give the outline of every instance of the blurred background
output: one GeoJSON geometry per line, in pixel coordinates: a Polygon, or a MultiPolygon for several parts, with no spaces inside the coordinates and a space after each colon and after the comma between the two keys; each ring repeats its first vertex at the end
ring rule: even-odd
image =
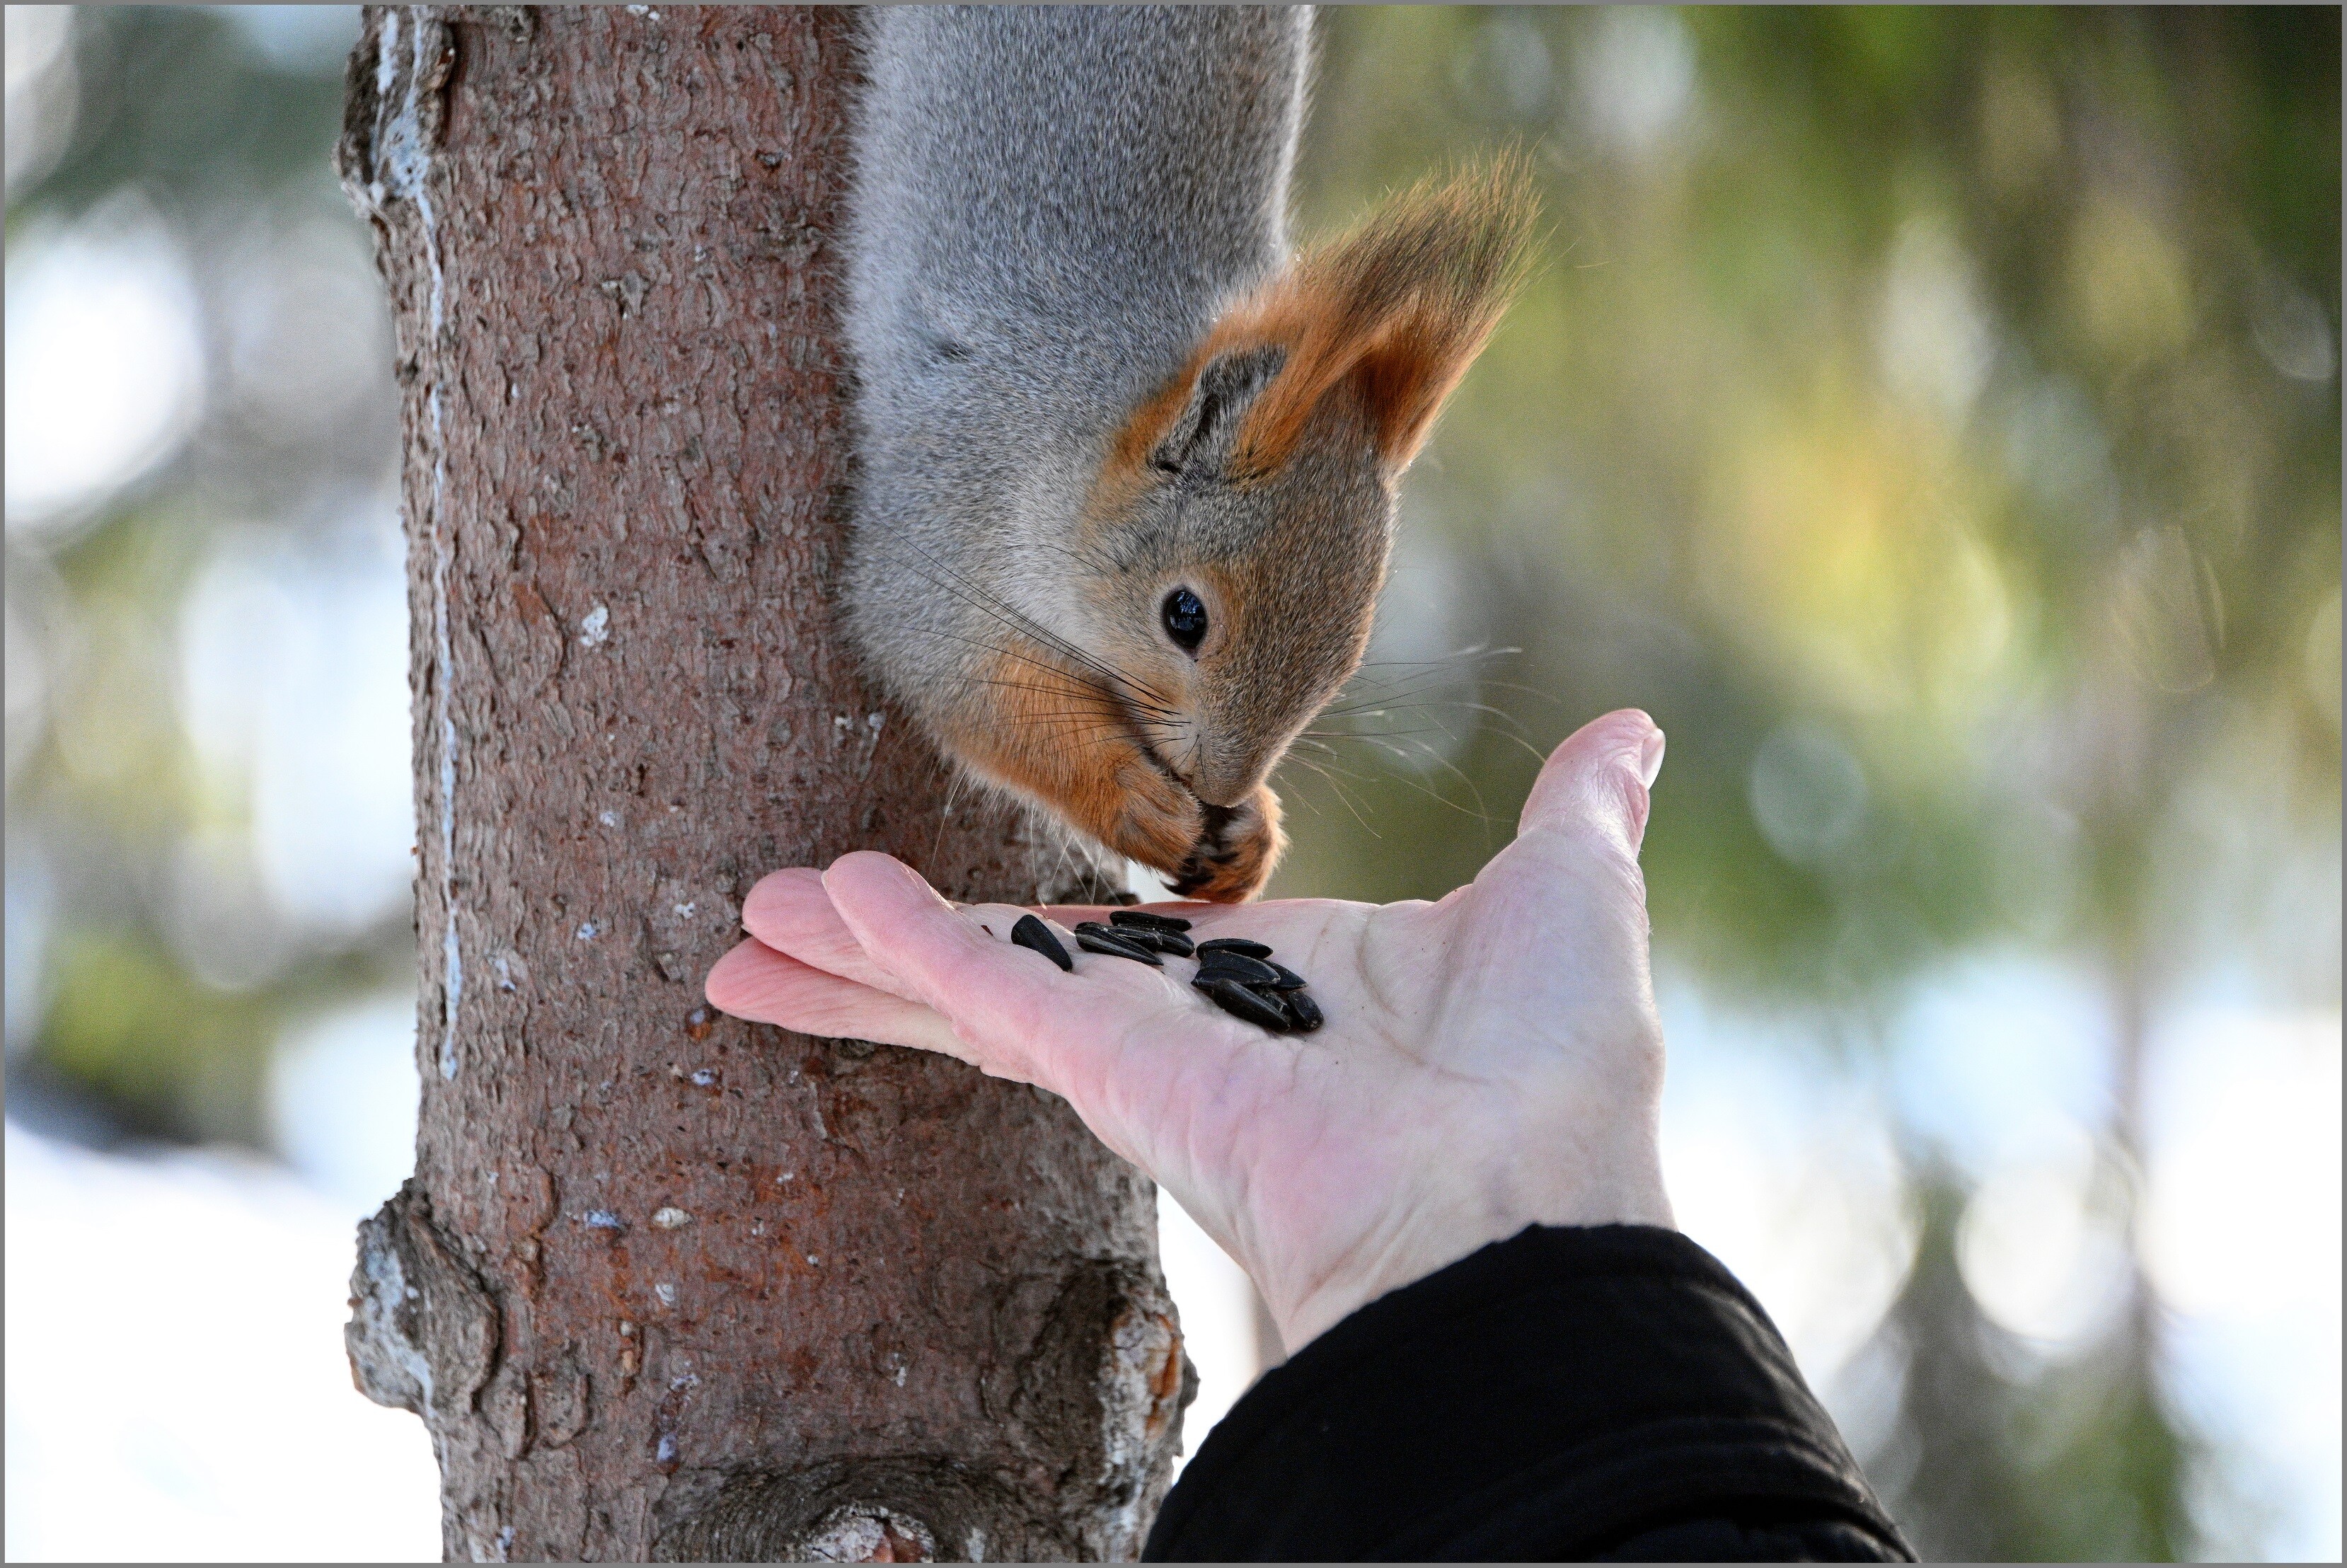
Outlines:
{"type": "MultiPolygon", "coordinates": [[[[1597,711],[1643,705],[1671,736],[1645,850],[1670,1060],[1665,1163],[1683,1225],[1751,1284],[1926,1554],[1964,1558],[2332,1558],[2341,1554],[2341,34],[2337,10],[1417,9],[1330,9],[1299,191],[1303,232],[1339,226],[1389,188],[1481,149],[1525,149],[1546,187],[1547,258],[1415,469],[1371,667],[1283,776],[1297,846],[1274,893],[1438,897],[1502,843],[1540,753],[1597,711]]],[[[436,1559],[433,1465],[420,1423],[351,1393],[340,1342],[352,1226],[407,1170],[415,1104],[405,606],[388,325],[364,236],[327,169],[354,7],[6,7],[6,1555],[12,1558],[436,1559]]],[[[1190,1447],[1260,1364],[1243,1280],[1170,1211],[1166,1259],[1205,1379],[1190,1447]]]]}

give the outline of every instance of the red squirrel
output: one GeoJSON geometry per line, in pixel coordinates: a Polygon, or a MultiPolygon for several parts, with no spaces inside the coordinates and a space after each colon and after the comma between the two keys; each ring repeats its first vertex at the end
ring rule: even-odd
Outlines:
{"type": "Polygon", "coordinates": [[[1448,395],[1483,345],[1527,265],[1536,205],[1522,165],[1508,159],[1397,196],[1348,234],[1291,253],[1285,234],[1289,177],[1303,112],[1311,17],[1304,7],[873,7],[863,36],[869,82],[858,107],[846,247],[861,475],[846,597],[847,626],[876,678],[971,776],[1036,804],[1194,898],[1239,902],[1259,891],[1286,844],[1269,774],[1292,742],[1359,666],[1386,568],[1399,484],[1448,395]]]}

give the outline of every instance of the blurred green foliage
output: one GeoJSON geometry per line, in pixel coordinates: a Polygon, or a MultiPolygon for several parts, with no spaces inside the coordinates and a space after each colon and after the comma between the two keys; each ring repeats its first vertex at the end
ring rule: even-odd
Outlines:
{"type": "MultiPolygon", "coordinates": [[[[354,372],[367,391],[323,433],[272,421],[239,384],[258,350],[330,356],[367,343],[377,321],[308,341],[256,260],[303,223],[345,231],[365,307],[381,316],[364,241],[327,164],[343,97],[341,46],[282,56],[258,46],[263,36],[218,7],[61,7],[71,14],[46,122],[20,128],[40,148],[26,178],[10,179],[6,220],[12,296],[21,257],[68,230],[126,211],[168,240],[197,297],[205,390],[200,423],[164,462],[60,518],[8,518],[10,917],[41,909],[38,975],[20,975],[13,932],[9,983],[40,996],[29,1043],[10,1017],[12,1115],[62,1115],[87,1135],[263,1142],[266,1066],[286,1027],[351,995],[402,983],[412,966],[407,910],[393,907],[360,929],[311,929],[260,896],[254,881],[254,780],[194,745],[183,710],[181,610],[205,569],[243,538],[314,543],[351,528],[352,491],[381,490],[395,469],[395,407],[387,365],[372,354],[354,372]],[[249,972],[223,973],[195,949],[244,941],[266,952],[249,972]],[[60,1113],[47,1101],[61,1089],[83,1101],[60,1113]]],[[[13,60],[9,131],[20,135],[13,60]]],[[[26,42],[11,16],[10,51],[26,42]]]]}
{"type": "MultiPolygon", "coordinates": [[[[1871,987],[1940,949],[1996,934],[2137,941],[2147,849],[2176,789],[2249,751],[2285,769],[2301,826],[2331,818],[2338,783],[2335,659],[2339,536],[2337,19],[2332,13],[1857,9],[1655,11],[1427,8],[1329,11],[1304,187],[1309,227],[1334,227],[1417,170],[1501,144],[1529,147],[1546,175],[1551,259],[1456,400],[1411,486],[1404,526],[1444,553],[1478,639],[1523,652],[1479,666],[1531,691],[1407,674],[1502,708],[1540,749],[1588,714],[1621,702],[1648,706],[1672,737],[1647,859],[1660,932],[1705,967],[1805,996],[1871,987]]],[[[1432,896],[1471,874],[1501,829],[1413,793],[1420,781],[1459,801],[1518,799],[1533,761],[1492,724],[1454,723],[1440,710],[1398,716],[1464,733],[1456,776],[1343,779],[1369,826],[1298,776],[1311,815],[1284,886],[1432,896]]]]}
{"type": "Polygon", "coordinates": [[[74,56],[79,109],[69,143],[35,190],[9,193],[9,220],[46,211],[77,211],[128,186],[138,186],[157,200],[179,206],[190,220],[227,200],[284,200],[288,186],[318,185],[342,115],[341,60],[319,56],[285,63],[255,47],[255,37],[213,7],[79,7],[74,56]]]}
{"type": "Polygon", "coordinates": [[[1895,1508],[1930,1560],[2164,1562],[2192,1558],[2207,1549],[2188,1510],[2194,1446],[2167,1413],[2128,1345],[2106,1344],[2094,1356],[2048,1369],[2031,1369],[2028,1348],[1981,1313],[1953,1258],[1964,1196],[1944,1170],[1930,1172],[1922,1184],[1922,1230],[1917,1261],[1884,1328],[1908,1348],[1899,1430],[1874,1463],[1876,1484],[1892,1490],[1895,1508]]]}

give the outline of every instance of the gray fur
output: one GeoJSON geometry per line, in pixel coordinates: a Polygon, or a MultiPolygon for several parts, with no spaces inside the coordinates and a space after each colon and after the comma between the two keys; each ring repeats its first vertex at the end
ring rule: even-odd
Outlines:
{"type": "Polygon", "coordinates": [[[866,14],[867,90],[859,111],[849,222],[849,340],[857,362],[862,466],[847,600],[850,630],[889,692],[937,730],[984,704],[971,682],[1014,621],[1108,667],[1157,656],[1157,605],[1169,575],[1211,559],[1263,582],[1266,616],[1248,641],[1281,646],[1229,651],[1184,702],[1180,724],[1145,738],[1158,764],[1206,801],[1228,804],[1259,783],[1296,731],[1354,668],[1384,561],[1391,508],[1364,435],[1344,462],[1322,454],[1244,497],[1210,483],[1235,416],[1278,367],[1257,359],[1212,367],[1153,464],[1165,481],[1112,537],[1079,548],[1080,519],[1118,429],[1184,366],[1222,308],[1286,259],[1286,207],[1309,60],[1308,7],[903,7],[866,14]],[[1309,528],[1281,514],[1298,506],[1319,516],[1309,528]]]}

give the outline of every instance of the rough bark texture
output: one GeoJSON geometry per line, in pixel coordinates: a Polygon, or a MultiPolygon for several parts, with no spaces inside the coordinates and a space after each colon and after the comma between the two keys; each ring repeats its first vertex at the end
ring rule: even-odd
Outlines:
{"type": "Polygon", "coordinates": [[[446,1552],[458,1560],[1131,1557],[1163,1491],[1190,1378],[1155,1259],[1153,1191],[1051,1097],[918,1054],[744,1026],[701,1005],[701,977],[737,937],[741,897],[764,870],[884,846],[961,896],[1024,899],[1103,890],[1094,863],[1021,815],[962,794],[922,739],[864,691],[829,610],[850,473],[832,238],[843,184],[854,16],[841,10],[370,8],[353,65],[340,169],[376,235],[399,331],[417,770],[423,1108],[416,1176],[363,1231],[349,1345],[361,1388],[425,1419],[442,1459],[446,1552]]]}

